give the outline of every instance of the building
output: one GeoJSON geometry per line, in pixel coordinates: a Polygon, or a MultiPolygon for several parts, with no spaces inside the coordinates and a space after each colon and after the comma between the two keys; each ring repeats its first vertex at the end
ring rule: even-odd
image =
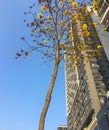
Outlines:
{"type": "Polygon", "coordinates": [[[100,10],[99,13],[100,19],[100,23],[105,25],[106,32],[107,31],[109,31],[109,0],[100,0],[99,3],[100,10]]]}
{"type": "Polygon", "coordinates": [[[65,125],[59,125],[57,130],[67,130],[67,126],[65,125]]]}
{"type": "MultiPolygon", "coordinates": [[[[97,37],[90,36],[90,39],[94,41],[93,47],[94,46],[98,44],[103,46],[103,48],[99,57],[93,57],[88,59],[88,60],[84,57],[85,53],[82,51],[75,52],[80,58],[80,60],[76,62],[77,66],[72,66],[73,62],[74,61],[69,60],[69,55],[65,54],[65,63],[66,89],[66,98],[67,118],[67,130],[92,130],[96,129],[98,122],[97,115],[102,108],[105,104],[106,94],[107,91],[109,91],[109,33],[105,31],[104,33],[102,30],[102,36],[101,33],[101,28],[105,28],[103,27],[107,25],[99,25],[95,28],[94,26],[91,27],[91,31],[99,34],[98,35],[97,37]]],[[[95,19],[98,23],[100,22],[104,24],[107,24],[108,19],[106,20],[107,17],[106,12],[101,11],[100,14],[103,13],[101,18],[100,19],[96,19],[96,13],[89,19],[95,21],[95,19]]],[[[73,41],[67,45],[67,48],[75,47],[76,41],[74,37],[75,33],[71,35],[68,40],[72,39],[73,41]]],[[[87,48],[87,52],[91,52],[93,48],[87,48]]],[[[73,27],[74,29],[73,25],[76,23],[72,23],[72,29],[73,27]]],[[[106,8],[104,9],[107,11],[109,7],[106,8]]],[[[71,50],[69,49],[69,54],[71,50]]],[[[108,31],[108,27],[106,30],[108,31]]],[[[102,119],[105,120],[105,118],[102,119]]]]}

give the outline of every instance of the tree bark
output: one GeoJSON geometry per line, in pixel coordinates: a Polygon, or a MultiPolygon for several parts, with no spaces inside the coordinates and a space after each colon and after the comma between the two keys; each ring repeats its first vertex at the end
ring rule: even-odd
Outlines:
{"type": "Polygon", "coordinates": [[[51,99],[52,94],[56,79],[58,71],[58,66],[60,61],[59,56],[59,50],[57,50],[56,53],[55,63],[54,67],[54,71],[53,72],[52,77],[48,91],[46,97],[44,106],[41,113],[39,124],[39,129],[37,130],[44,130],[45,119],[49,106],[51,99]]]}

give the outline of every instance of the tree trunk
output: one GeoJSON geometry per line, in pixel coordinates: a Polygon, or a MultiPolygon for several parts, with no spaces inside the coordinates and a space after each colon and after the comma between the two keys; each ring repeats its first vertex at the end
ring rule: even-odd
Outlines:
{"type": "Polygon", "coordinates": [[[59,60],[59,50],[57,50],[57,55],[55,59],[57,59],[55,61],[54,70],[52,76],[52,77],[48,91],[46,97],[45,103],[41,113],[39,125],[39,129],[37,130],[44,130],[44,127],[45,119],[49,106],[51,99],[52,93],[56,79],[58,71],[58,66],[60,61],[59,60]]]}

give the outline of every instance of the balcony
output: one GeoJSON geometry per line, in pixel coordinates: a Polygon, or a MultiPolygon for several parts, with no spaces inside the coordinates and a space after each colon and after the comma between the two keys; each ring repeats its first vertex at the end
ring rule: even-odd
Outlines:
{"type": "Polygon", "coordinates": [[[105,1],[100,4],[102,4],[100,8],[99,15],[100,16],[102,16],[105,12],[108,7],[108,5],[106,1],[105,1]]]}
{"type": "Polygon", "coordinates": [[[109,18],[106,22],[105,27],[106,31],[108,31],[109,33],[109,18]]]}
{"type": "Polygon", "coordinates": [[[83,114],[83,119],[81,120],[81,124],[79,128],[78,127],[79,130],[83,129],[86,124],[86,123],[89,119],[90,121],[93,114],[93,109],[90,107],[88,110],[86,115],[83,114]]]}
{"type": "Polygon", "coordinates": [[[84,128],[84,130],[91,130],[95,128],[97,124],[97,122],[98,122],[96,117],[94,117],[91,122],[87,128],[84,128]]]}
{"type": "Polygon", "coordinates": [[[107,23],[106,22],[109,18],[109,6],[108,6],[102,16],[101,19],[100,23],[103,24],[107,23]]]}

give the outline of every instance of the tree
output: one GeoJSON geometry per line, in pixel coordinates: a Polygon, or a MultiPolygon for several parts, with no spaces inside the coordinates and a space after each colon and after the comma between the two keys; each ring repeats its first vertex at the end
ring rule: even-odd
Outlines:
{"type": "Polygon", "coordinates": [[[87,59],[98,56],[99,55],[102,48],[102,46],[98,44],[94,45],[94,41],[90,38],[93,34],[90,30],[91,26],[96,26],[96,23],[90,19],[90,17],[93,12],[93,7],[97,12],[98,10],[98,3],[96,0],[93,6],[90,11],[87,11],[87,5],[90,5],[90,2],[85,3],[87,2],[77,3],[78,2],[67,0],[69,1],[59,0],[61,1],[56,0],[50,1],[51,0],[47,1],[43,0],[45,1],[39,1],[41,6],[41,11],[37,15],[37,13],[33,11],[35,7],[35,4],[29,7],[29,11],[24,13],[26,14],[25,15],[29,14],[32,15],[33,20],[29,23],[27,23],[27,26],[31,28],[31,32],[33,32],[29,35],[32,37],[33,41],[34,44],[28,43],[24,37],[20,38],[27,44],[28,48],[29,49],[21,49],[21,51],[17,53],[16,52],[17,58],[21,56],[28,56],[28,54],[34,51],[41,52],[44,58],[54,62],[54,69],[49,87],[46,97],[44,106],[40,117],[39,128],[38,130],[44,130],[44,126],[46,114],[48,110],[51,99],[52,93],[55,83],[58,72],[59,65],[62,60],[63,60],[65,55],[66,55],[68,59],[72,61],[70,66],[77,67],[78,67],[79,61],[81,57],[79,57],[78,52],[85,52],[84,58],[85,56],[87,59]],[[91,52],[86,50],[91,49],[91,52]]]}

